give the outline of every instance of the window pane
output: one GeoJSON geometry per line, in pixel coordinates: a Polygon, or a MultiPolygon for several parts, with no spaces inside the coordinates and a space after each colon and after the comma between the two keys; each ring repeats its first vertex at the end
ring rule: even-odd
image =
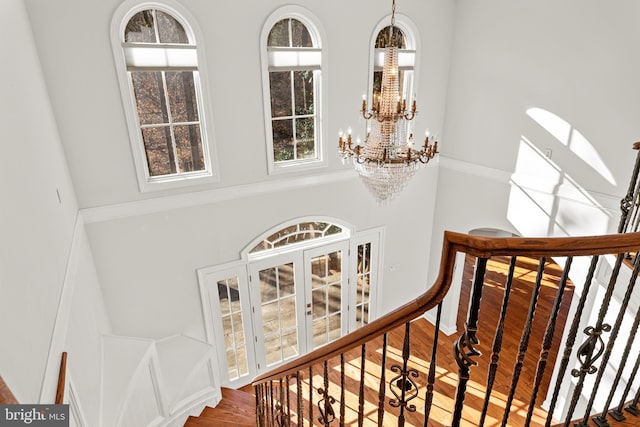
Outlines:
{"type": "Polygon", "coordinates": [[[285,161],[294,159],[293,148],[293,122],[290,118],[286,120],[274,120],[272,123],[273,135],[274,157],[274,161],[285,161]]]}
{"type": "Polygon", "coordinates": [[[288,331],[283,333],[282,338],[282,346],[284,360],[285,359],[298,355],[297,332],[295,329],[288,331]]]}
{"type": "Polygon", "coordinates": [[[329,341],[335,340],[341,337],[341,314],[336,314],[338,315],[330,316],[328,324],[329,341]]]}
{"type": "Polygon", "coordinates": [[[160,43],[173,43],[188,44],[189,42],[183,27],[176,19],[166,13],[161,11],[157,11],[158,32],[159,32],[160,43]]]}
{"type": "Polygon", "coordinates": [[[246,351],[246,347],[244,346],[239,346],[237,350],[237,354],[239,369],[239,374],[242,375],[248,374],[248,364],[246,351]]]}
{"type": "Polygon", "coordinates": [[[296,327],[297,323],[296,320],[296,316],[295,297],[290,297],[280,301],[280,314],[282,321],[282,329],[296,327]]]}
{"type": "Polygon", "coordinates": [[[193,72],[186,71],[184,72],[166,72],[167,88],[169,97],[170,109],[173,122],[194,122],[199,120],[198,113],[193,72]]]}
{"type": "Polygon", "coordinates": [[[289,19],[284,19],[277,22],[272,28],[269,34],[268,38],[267,45],[273,47],[290,47],[289,41],[288,24],[289,19]]]}
{"type": "Polygon", "coordinates": [[[312,40],[308,30],[301,22],[291,18],[292,32],[292,47],[313,47],[312,40]]]}
{"type": "Polygon", "coordinates": [[[234,339],[232,327],[232,320],[230,316],[224,316],[222,319],[222,324],[225,343],[225,348],[229,349],[230,348],[234,348],[234,339]]]}
{"type": "Polygon", "coordinates": [[[276,334],[271,336],[265,337],[266,362],[268,366],[282,361],[281,344],[280,339],[280,335],[276,334]]]}
{"type": "Polygon", "coordinates": [[[272,117],[277,117],[292,116],[291,84],[291,73],[288,71],[284,72],[269,72],[270,84],[271,108],[272,117]]]}
{"type": "Polygon", "coordinates": [[[140,124],[159,124],[168,123],[168,116],[162,77],[162,72],[132,72],[131,75],[140,124]]]}
{"type": "Polygon", "coordinates": [[[297,157],[300,158],[311,158],[315,157],[314,125],[315,119],[311,117],[309,118],[296,119],[296,125],[297,157]]]}
{"type": "Polygon", "coordinates": [[[149,174],[152,176],[165,175],[175,173],[175,166],[173,160],[173,150],[168,148],[171,144],[170,130],[169,127],[142,128],[142,133],[147,159],[149,170],[149,174]]]}
{"type": "MultiPolygon", "coordinates": [[[[389,31],[390,27],[388,26],[381,30],[378,34],[375,44],[375,48],[382,48],[387,47],[389,40],[389,31]]],[[[398,27],[394,27],[393,31],[393,35],[396,42],[396,46],[402,49],[406,49],[406,42],[404,34],[398,27]]]]}
{"type": "Polygon", "coordinates": [[[277,331],[280,329],[279,314],[279,309],[278,302],[277,301],[262,305],[263,330],[264,334],[272,333],[277,331]]]}
{"type": "Polygon", "coordinates": [[[221,312],[222,316],[230,314],[228,290],[225,280],[218,282],[218,289],[219,299],[221,312]]]}
{"type": "Polygon", "coordinates": [[[326,288],[322,288],[316,289],[312,291],[313,316],[313,319],[317,319],[322,317],[326,315],[326,288]]]}
{"type": "Polygon", "coordinates": [[[180,172],[196,171],[205,169],[200,132],[200,126],[196,124],[194,125],[188,125],[176,126],[174,131],[177,147],[178,161],[180,172]]]}
{"type": "Polygon", "coordinates": [[[227,359],[229,374],[230,379],[236,378],[238,375],[237,367],[236,362],[236,355],[234,351],[232,350],[228,350],[227,353],[227,359]]]}
{"type": "Polygon", "coordinates": [[[271,301],[276,299],[277,297],[276,271],[275,268],[268,268],[259,272],[261,299],[263,303],[271,301]]]}
{"type": "Polygon", "coordinates": [[[153,15],[152,10],[145,10],[137,13],[130,19],[125,29],[125,42],[150,43],[157,43],[155,32],[153,15]]]}
{"type": "Polygon", "coordinates": [[[323,345],[327,343],[326,319],[322,318],[323,319],[314,320],[312,328],[313,328],[313,344],[314,348],[323,345]]]}
{"type": "Polygon", "coordinates": [[[314,72],[311,70],[294,71],[295,111],[297,115],[305,115],[314,113],[314,72]]]}
{"type": "Polygon", "coordinates": [[[234,277],[226,281],[228,285],[229,289],[231,304],[231,309],[233,312],[237,312],[241,310],[240,297],[239,291],[238,278],[234,277]]]}
{"type": "Polygon", "coordinates": [[[332,285],[328,287],[329,305],[329,313],[332,314],[339,312],[342,308],[341,303],[341,285],[332,285]]]}
{"type": "Polygon", "coordinates": [[[233,328],[234,326],[235,341],[236,345],[245,343],[242,314],[240,313],[236,313],[232,315],[233,328]]]}

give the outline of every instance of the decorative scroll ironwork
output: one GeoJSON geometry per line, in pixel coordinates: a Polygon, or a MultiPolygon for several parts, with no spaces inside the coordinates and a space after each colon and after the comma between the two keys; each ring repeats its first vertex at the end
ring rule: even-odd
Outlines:
{"type": "Polygon", "coordinates": [[[317,403],[320,415],[317,419],[319,422],[326,426],[330,425],[335,419],[335,413],[332,406],[336,400],[330,394],[329,396],[328,390],[321,388],[317,389],[318,394],[323,397],[317,403]]]}
{"type": "Polygon", "coordinates": [[[580,346],[577,352],[577,357],[581,364],[580,369],[573,369],[570,374],[575,377],[579,377],[584,374],[594,374],[597,370],[595,363],[601,356],[603,354],[605,346],[604,342],[601,337],[602,333],[611,331],[611,326],[607,324],[603,324],[598,328],[589,326],[583,331],[588,337],[586,341],[580,346]]]}
{"type": "Polygon", "coordinates": [[[392,407],[400,408],[398,420],[398,426],[403,427],[405,422],[405,410],[409,412],[416,412],[416,405],[408,403],[418,396],[418,388],[413,378],[419,378],[419,372],[415,369],[407,367],[410,355],[410,322],[405,323],[405,332],[402,355],[403,359],[402,366],[395,364],[391,366],[391,371],[399,374],[389,381],[389,388],[395,397],[395,399],[391,399],[389,403],[392,407]]]}
{"type": "Polygon", "coordinates": [[[335,419],[335,413],[332,406],[336,400],[329,393],[328,363],[326,359],[324,362],[323,378],[324,376],[324,388],[320,387],[317,390],[318,394],[323,398],[318,401],[318,408],[321,415],[316,419],[326,427],[328,427],[335,419]]]}

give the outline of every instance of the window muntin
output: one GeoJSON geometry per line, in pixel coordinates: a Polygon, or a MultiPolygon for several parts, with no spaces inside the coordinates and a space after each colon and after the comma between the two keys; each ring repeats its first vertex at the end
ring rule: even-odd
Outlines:
{"type": "Polygon", "coordinates": [[[202,70],[199,64],[200,54],[197,49],[194,29],[186,23],[194,20],[182,7],[171,0],[166,0],[167,5],[157,3],[137,4],[133,1],[127,1],[117,10],[112,22],[112,39],[122,92],[138,179],[141,191],[164,189],[212,181],[214,174],[208,146],[210,142],[205,129],[211,130],[211,126],[206,126],[203,112],[204,100],[201,83],[202,70]]]}
{"type": "Polygon", "coordinates": [[[265,121],[267,137],[269,173],[293,169],[299,166],[315,166],[323,162],[321,136],[321,86],[322,54],[319,35],[317,29],[297,7],[287,6],[272,15],[267,21],[262,35],[265,111],[265,121]]]}

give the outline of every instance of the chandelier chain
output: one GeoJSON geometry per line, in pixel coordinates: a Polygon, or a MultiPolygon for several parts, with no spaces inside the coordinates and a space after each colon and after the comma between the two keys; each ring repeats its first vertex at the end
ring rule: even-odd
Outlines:
{"type": "Polygon", "coordinates": [[[391,23],[391,27],[393,28],[395,24],[395,17],[396,1],[394,0],[392,0],[392,6],[391,23]]]}

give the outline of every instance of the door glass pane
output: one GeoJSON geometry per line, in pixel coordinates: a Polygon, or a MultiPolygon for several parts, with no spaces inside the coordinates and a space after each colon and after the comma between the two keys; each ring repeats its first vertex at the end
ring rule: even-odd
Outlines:
{"type": "Polygon", "coordinates": [[[370,292],[371,270],[370,266],[371,260],[371,243],[367,243],[358,246],[357,275],[356,283],[357,287],[356,292],[356,327],[360,327],[369,323],[369,312],[368,308],[370,299],[370,292]]]}
{"type": "Polygon", "coordinates": [[[218,288],[218,300],[220,308],[222,330],[226,354],[228,374],[230,380],[233,380],[242,375],[248,374],[248,363],[246,353],[246,345],[242,309],[238,287],[238,277],[232,277],[217,282],[218,288]]]}
{"type": "Polygon", "coordinates": [[[296,294],[293,263],[288,263],[259,271],[261,310],[263,325],[262,335],[266,338],[264,342],[267,366],[277,364],[298,353],[298,341],[296,311],[296,294]]]}
{"type": "Polygon", "coordinates": [[[341,326],[342,298],[342,251],[338,250],[311,258],[312,314],[313,323],[312,328],[314,347],[325,344],[340,337],[342,330],[341,326]]]}

